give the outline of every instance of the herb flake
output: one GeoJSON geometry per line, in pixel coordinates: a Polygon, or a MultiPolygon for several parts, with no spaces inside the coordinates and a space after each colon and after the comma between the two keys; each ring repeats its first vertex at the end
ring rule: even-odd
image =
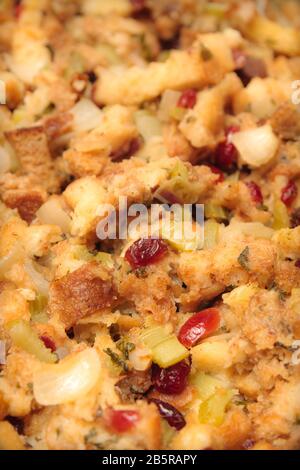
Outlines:
{"type": "Polygon", "coordinates": [[[238,261],[241,266],[242,267],[246,270],[249,271],[249,257],[250,251],[248,245],[241,253],[238,258],[238,261]]]}

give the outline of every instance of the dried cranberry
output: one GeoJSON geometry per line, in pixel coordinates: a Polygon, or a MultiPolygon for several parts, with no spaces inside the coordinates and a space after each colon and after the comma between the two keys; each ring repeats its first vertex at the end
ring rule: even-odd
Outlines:
{"type": "Polygon", "coordinates": [[[46,348],[50,349],[53,353],[57,349],[54,341],[49,337],[45,335],[42,335],[40,338],[43,342],[46,348]]]}
{"type": "Polygon", "coordinates": [[[298,208],[294,210],[291,216],[291,228],[295,228],[299,226],[300,226],[300,208],[298,208]]]}
{"type": "Polygon", "coordinates": [[[254,203],[259,204],[263,204],[263,196],[260,188],[256,183],[252,181],[247,181],[249,182],[245,182],[245,183],[248,188],[252,199],[254,203]]]}
{"type": "Polygon", "coordinates": [[[237,126],[231,126],[225,131],[226,139],[225,141],[220,143],[217,147],[216,151],[215,158],[216,165],[222,169],[223,171],[230,172],[235,170],[238,156],[238,153],[236,148],[230,140],[232,134],[239,132],[240,128],[237,126]]]}
{"type": "Polygon", "coordinates": [[[133,12],[135,13],[139,13],[143,11],[146,7],[146,1],[144,0],[130,0],[131,4],[132,4],[133,12]]]}
{"type": "Polygon", "coordinates": [[[134,270],[135,269],[147,266],[155,263],[161,260],[166,254],[168,250],[167,244],[163,241],[159,239],[153,239],[149,238],[147,239],[141,239],[137,241],[128,249],[126,253],[125,258],[134,270]]]}
{"type": "Polygon", "coordinates": [[[154,364],[152,377],[155,389],[159,392],[165,394],[173,394],[173,395],[182,393],[187,386],[188,378],[191,368],[190,364],[184,361],[182,361],[168,368],[164,369],[160,368],[154,364]]]}
{"type": "Polygon", "coordinates": [[[178,107],[190,109],[194,108],[195,105],[197,100],[197,94],[196,90],[192,89],[187,89],[189,90],[185,90],[181,95],[178,101],[178,107]]]}
{"type": "Polygon", "coordinates": [[[295,262],[295,266],[298,268],[300,268],[300,259],[299,259],[295,262]]]}
{"type": "Polygon", "coordinates": [[[206,164],[206,166],[208,166],[212,172],[213,173],[219,175],[219,177],[216,181],[216,183],[220,183],[224,181],[225,179],[223,172],[218,168],[215,166],[210,164],[206,164]]]}
{"type": "Polygon", "coordinates": [[[281,195],[281,199],[283,203],[287,206],[291,206],[297,197],[298,193],[298,189],[294,181],[289,181],[285,188],[283,188],[281,195]]]}
{"type": "Polygon", "coordinates": [[[178,337],[180,341],[185,347],[190,348],[194,346],[201,340],[208,336],[218,329],[220,324],[220,318],[219,311],[215,308],[210,308],[197,313],[188,320],[180,329],[178,337]]]}
{"type": "Polygon", "coordinates": [[[115,432],[120,433],[126,432],[133,428],[140,419],[139,413],[137,411],[129,410],[118,410],[110,409],[106,411],[106,418],[108,426],[115,432]]]}
{"type": "Polygon", "coordinates": [[[18,1],[14,7],[14,15],[17,20],[19,19],[23,11],[23,6],[21,1],[18,1]]]}
{"type": "Polygon", "coordinates": [[[158,399],[151,399],[150,402],[154,402],[157,407],[162,418],[163,418],[167,421],[170,426],[176,428],[178,431],[182,429],[186,424],[186,422],[182,414],[174,407],[168,403],[162,401],[158,399]]]}

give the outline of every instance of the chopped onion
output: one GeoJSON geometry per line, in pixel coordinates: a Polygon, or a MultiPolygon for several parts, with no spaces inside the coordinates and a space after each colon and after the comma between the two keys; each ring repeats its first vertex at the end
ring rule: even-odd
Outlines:
{"type": "Polygon", "coordinates": [[[176,109],[181,93],[177,91],[170,90],[166,90],[163,94],[159,108],[159,118],[163,121],[168,121],[174,109],[176,109]]]}
{"type": "Polygon", "coordinates": [[[162,129],[161,124],[158,118],[151,114],[150,112],[141,110],[135,113],[135,122],[139,132],[142,136],[146,142],[150,140],[154,137],[162,135],[162,129]]]}
{"type": "Polygon", "coordinates": [[[36,214],[40,221],[45,224],[56,225],[60,227],[64,233],[68,233],[70,229],[71,219],[67,213],[63,209],[57,197],[51,198],[44,204],[40,207],[36,214]]]}
{"type": "Polygon", "coordinates": [[[25,270],[30,277],[34,285],[40,294],[42,294],[46,296],[48,296],[49,290],[49,283],[42,275],[42,274],[37,271],[34,266],[32,261],[26,261],[25,264],[25,270]]]}
{"type": "Polygon", "coordinates": [[[102,118],[103,114],[101,110],[89,99],[83,98],[74,106],[70,112],[73,114],[74,120],[74,128],[76,132],[81,132],[90,131],[94,129],[100,125],[102,118]]]}
{"type": "Polygon", "coordinates": [[[5,365],[6,363],[6,342],[2,340],[0,340],[0,365],[5,365]]]}
{"type": "Polygon", "coordinates": [[[257,168],[270,162],[274,157],[277,151],[280,142],[273,132],[270,125],[266,125],[259,128],[244,131],[233,134],[231,139],[233,143],[238,150],[241,158],[243,162],[254,168],[257,168]]]}
{"type": "Polygon", "coordinates": [[[89,348],[67,357],[57,364],[44,365],[34,376],[33,381],[33,385],[34,397],[39,404],[46,406],[52,406],[71,402],[86,395],[96,384],[100,378],[101,368],[99,357],[95,349],[89,348]]]}
{"type": "Polygon", "coordinates": [[[7,273],[7,272],[13,265],[21,260],[24,253],[22,246],[17,242],[12,248],[8,254],[0,260],[0,275],[3,275],[7,273]]]}

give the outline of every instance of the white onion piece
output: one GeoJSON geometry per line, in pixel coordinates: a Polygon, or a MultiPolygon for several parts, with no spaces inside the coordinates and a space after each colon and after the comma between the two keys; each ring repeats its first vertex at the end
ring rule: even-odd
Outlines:
{"type": "Polygon", "coordinates": [[[34,285],[40,294],[42,294],[46,296],[48,296],[49,290],[49,283],[42,275],[42,274],[37,271],[34,266],[32,261],[26,261],[25,264],[25,270],[30,277],[34,285]]]}
{"type": "Polygon", "coordinates": [[[181,94],[180,92],[171,90],[166,90],[163,94],[159,108],[159,118],[163,121],[167,121],[170,119],[170,115],[173,110],[177,107],[181,94]]]}
{"type": "Polygon", "coordinates": [[[3,275],[7,273],[7,272],[13,265],[21,260],[24,254],[24,251],[20,243],[16,243],[8,254],[4,257],[0,259],[0,275],[3,275]]]}
{"type": "Polygon", "coordinates": [[[42,223],[52,225],[56,225],[60,227],[64,233],[68,233],[70,229],[71,219],[67,213],[63,209],[59,201],[56,197],[51,198],[42,205],[36,213],[37,217],[42,223]]]}
{"type": "Polygon", "coordinates": [[[89,348],[67,357],[57,364],[43,365],[42,369],[34,375],[33,384],[34,397],[38,403],[44,406],[52,406],[71,402],[87,394],[96,384],[100,378],[101,368],[99,357],[95,349],[89,348]]]}
{"type": "Polygon", "coordinates": [[[0,365],[5,365],[6,363],[6,342],[2,340],[0,340],[0,365]]]}
{"type": "Polygon", "coordinates": [[[135,113],[135,122],[140,134],[146,142],[150,140],[154,137],[161,136],[162,134],[162,129],[161,124],[158,118],[150,113],[151,112],[141,110],[135,113]]]}
{"type": "Polygon", "coordinates": [[[231,140],[239,152],[242,161],[252,167],[257,168],[270,162],[274,157],[277,151],[280,142],[273,132],[270,125],[266,125],[259,128],[243,131],[232,135],[231,140]]]}
{"type": "Polygon", "coordinates": [[[74,106],[70,112],[73,114],[74,120],[74,130],[77,132],[84,132],[93,130],[101,124],[103,114],[101,110],[89,99],[83,98],[74,106]]]}

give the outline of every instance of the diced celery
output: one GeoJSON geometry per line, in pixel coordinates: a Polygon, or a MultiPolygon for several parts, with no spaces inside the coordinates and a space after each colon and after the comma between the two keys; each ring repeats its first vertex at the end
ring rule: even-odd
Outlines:
{"type": "Polygon", "coordinates": [[[162,135],[162,127],[161,123],[157,117],[149,111],[145,110],[141,110],[136,112],[134,117],[136,125],[140,133],[145,141],[148,141],[154,137],[162,135]]]}
{"type": "Polygon", "coordinates": [[[274,203],[273,216],[274,216],[273,221],[273,226],[274,230],[281,230],[281,229],[289,227],[290,223],[290,221],[288,211],[286,206],[282,201],[278,200],[274,203]]]}
{"type": "Polygon", "coordinates": [[[223,383],[218,379],[210,375],[203,372],[199,372],[192,377],[191,382],[197,390],[198,395],[201,400],[206,400],[215,393],[216,390],[224,387],[223,383]]]}
{"type": "Polygon", "coordinates": [[[57,359],[56,355],[51,352],[44,344],[42,340],[41,341],[36,332],[32,329],[29,323],[23,320],[18,320],[11,323],[7,325],[7,328],[14,345],[24,350],[33,355],[42,362],[49,363],[55,363],[57,359]]]}
{"type": "Polygon", "coordinates": [[[168,50],[163,50],[159,55],[157,60],[159,61],[157,62],[165,62],[169,59],[170,55],[170,51],[168,50]]]}
{"type": "Polygon", "coordinates": [[[74,258],[78,260],[87,261],[87,262],[92,260],[93,258],[93,257],[92,253],[89,252],[86,246],[81,245],[79,246],[74,247],[73,254],[74,252],[74,258]]]}
{"type": "Polygon", "coordinates": [[[185,117],[187,110],[184,108],[178,107],[173,108],[170,113],[170,117],[178,121],[180,121],[185,117]]]}
{"type": "Polygon", "coordinates": [[[114,265],[112,255],[111,255],[108,253],[103,252],[99,252],[95,257],[95,259],[101,263],[106,267],[109,269],[112,269],[114,265]]]}
{"type": "Polygon", "coordinates": [[[228,220],[228,215],[224,208],[218,205],[211,203],[206,203],[205,206],[205,217],[209,219],[211,218],[221,220],[228,220]]]}
{"type": "Polygon", "coordinates": [[[153,358],[153,362],[159,365],[160,367],[165,368],[169,367],[185,359],[189,356],[189,352],[179,341],[175,335],[173,335],[153,348],[152,349],[153,358]]]}
{"type": "Polygon", "coordinates": [[[228,9],[228,6],[224,4],[217,3],[213,3],[209,2],[204,7],[204,13],[211,15],[217,17],[215,18],[223,19],[228,9]]]}
{"type": "Polygon", "coordinates": [[[203,245],[203,238],[201,233],[201,229],[199,225],[195,225],[195,229],[192,229],[192,232],[187,235],[187,224],[181,223],[178,221],[174,220],[169,230],[167,226],[163,225],[161,229],[161,234],[163,239],[167,241],[175,250],[187,252],[191,251],[195,251],[201,249],[203,245]]]}
{"type": "Polygon", "coordinates": [[[199,420],[201,424],[208,424],[214,426],[219,426],[223,423],[225,416],[226,409],[228,406],[233,396],[233,391],[224,389],[219,389],[211,396],[202,403],[199,408],[199,420]]]}
{"type": "Polygon", "coordinates": [[[214,219],[210,219],[205,222],[204,231],[204,249],[209,249],[215,247],[215,246],[218,242],[219,232],[220,225],[214,219]]]}
{"type": "Polygon", "coordinates": [[[37,294],[35,299],[34,300],[30,302],[30,308],[31,318],[36,321],[36,317],[44,313],[47,305],[48,299],[45,295],[39,294],[37,294]]]}
{"type": "Polygon", "coordinates": [[[147,347],[151,349],[167,339],[170,335],[166,327],[160,326],[155,326],[157,327],[152,327],[145,330],[141,336],[142,341],[147,347]]]}
{"type": "Polygon", "coordinates": [[[121,63],[121,61],[120,57],[116,52],[116,51],[114,47],[108,44],[101,44],[96,47],[97,51],[99,51],[103,55],[110,65],[117,65],[121,63]]]}

